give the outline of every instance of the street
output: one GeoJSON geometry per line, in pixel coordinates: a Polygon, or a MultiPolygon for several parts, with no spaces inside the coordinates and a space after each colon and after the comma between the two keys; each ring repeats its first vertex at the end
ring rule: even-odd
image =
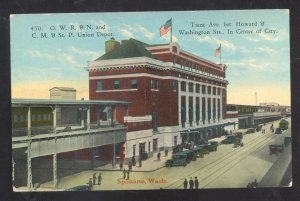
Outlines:
{"type": "MultiPolygon", "coordinates": [[[[259,132],[245,135],[243,139],[244,147],[233,148],[233,144],[221,144],[216,152],[211,152],[203,158],[199,158],[195,161],[191,161],[186,167],[165,167],[152,172],[131,172],[128,180],[123,178],[123,171],[87,171],[61,178],[58,185],[58,189],[66,189],[75,186],[87,184],[89,178],[91,178],[93,173],[102,173],[102,181],[101,185],[94,185],[92,190],[131,190],[154,189],[183,189],[183,182],[185,178],[189,181],[191,177],[197,177],[200,183],[199,188],[242,188],[246,187],[248,183],[255,180],[260,181],[278,157],[276,154],[269,155],[269,144],[283,144],[284,137],[289,136],[290,129],[282,134],[273,134],[270,130],[271,123],[264,125],[266,133],[259,132]]],[[[53,188],[53,182],[49,182],[41,184],[41,188],[53,188]]],[[[274,121],[274,128],[278,127],[279,121],[274,121]]]]}

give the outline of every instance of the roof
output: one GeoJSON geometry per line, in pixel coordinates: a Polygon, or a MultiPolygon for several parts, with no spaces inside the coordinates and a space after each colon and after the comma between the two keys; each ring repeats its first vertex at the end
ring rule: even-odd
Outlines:
{"type": "Polygon", "coordinates": [[[110,52],[106,53],[95,60],[119,59],[120,58],[142,57],[146,57],[153,58],[153,57],[150,51],[149,51],[144,47],[151,46],[147,44],[137,40],[130,38],[130,39],[124,42],[120,45],[116,47],[110,52]]]}
{"type": "Polygon", "coordinates": [[[50,91],[56,88],[57,89],[59,89],[65,91],[76,91],[76,89],[75,88],[67,87],[54,87],[50,89],[50,91]]]}
{"type": "Polygon", "coordinates": [[[41,106],[45,106],[64,105],[83,105],[87,106],[98,105],[104,105],[108,106],[117,105],[128,105],[131,103],[127,101],[103,100],[76,100],[56,99],[11,99],[11,102],[13,106],[22,106],[26,105],[26,106],[30,105],[41,106]]]}

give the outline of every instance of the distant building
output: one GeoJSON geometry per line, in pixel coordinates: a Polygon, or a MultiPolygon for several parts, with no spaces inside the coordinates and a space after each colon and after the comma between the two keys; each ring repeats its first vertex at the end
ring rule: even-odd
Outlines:
{"type": "Polygon", "coordinates": [[[274,112],[281,112],[282,116],[289,116],[291,115],[290,106],[286,106],[278,104],[279,103],[271,102],[267,102],[265,103],[261,103],[259,104],[261,107],[263,111],[274,112]]]}
{"type": "Polygon", "coordinates": [[[246,128],[257,127],[258,125],[280,119],[284,116],[281,111],[282,110],[271,110],[269,106],[263,106],[249,105],[231,104],[227,104],[227,111],[226,116],[227,118],[231,118],[238,117],[238,127],[241,128],[246,128]]]}
{"type": "Polygon", "coordinates": [[[49,90],[50,92],[50,99],[61,99],[72,100],[76,100],[76,89],[72,88],[64,87],[54,87],[49,90]]]}
{"type": "MultiPolygon", "coordinates": [[[[82,114],[78,112],[78,109],[70,106],[67,107],[58,107],[56,111],[57,125],[65,125],[77,123],[80,121],[81,121],[81,117],[78,116],[82,114]]],[[[55,99],[72,100],[76,100],[76,89],[68,87],[54,87],[49,90],[50,92],[50,99],[55,99]]]]}
{"type": "MultiPolygon", "coordinates": [[[[124,40],[120,43],[113,38],[106,42],[106,53],[101,56],[97,59],[88,63],[87,69],[89,73],[89,96],[90,100],[112,100],[127,101],[131,103],[128,107],[128,112],[117,107],[118,115],[114,119],[121,123],[125,123],[128,127],[127,137],[125,145],[125,155],[127,159],[133,156],[139,156],[141,153],[146,152],[151,155],[155,152],[164,149],[169,149],[181,143],[188,142],[200,143],[204,138],[208,139],[222,135],[225,124],[223,120],[226,112],[227,86],[228,82],[226,79],[226,65],[213,63],[194,54],[183,50],[177,43],[161,44],[147,44],[134,39],[124,40]]],[[[100,116],[104,115],[102,110],[100,116]]]]}
{"type": "Polygon", "coordinates": [[[259,106],[266,107],[277,107],[280,105],[278,103],[272,102],[268,102],[264,103],[259,103],[259,106]]]}

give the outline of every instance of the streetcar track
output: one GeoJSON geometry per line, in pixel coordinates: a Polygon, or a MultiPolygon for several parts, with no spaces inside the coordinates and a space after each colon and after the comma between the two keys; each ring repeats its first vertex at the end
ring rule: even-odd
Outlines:
{"type": "MultiPolygon", "coordinates": [[[[267,143],[273,139],[270,139],[267,141],[268,142],[261,145],[252,151],[251,151],[245,156],[242,155],[242,157],[236,158],[225,165],[217,170],[217,171],[211,174],[212,175],[216,175],[214,179],[210,181],[205,185],[203,185],[203,188],[207,186],[216,180],[220,175],[224,174],[224,173],[238,164],[242,161],[246,159],[246,157],[251,155],[254,154],[254,153],[259,151],[264,148],[266,144],[269,144],[267,143]],[[219,171],[219,170],[223,169],[222,168],[226,169],[220,173],[219,171]],[[230,166],[231,163],[233,163],[234,164],[230,166]],[[218,175],[215,174],[219,173],[218,175]]],[[[206,179],[210,178],[212,177],[206,177],[206,179]]]]}
{"type": "MultiPolygon", "coordinates": [[[[208,168],[208,165],[204,168],[201,168],[194,172],[189,174],[189,176],[191,176],[197,174],[197,172],[201,171],[201,172],[198,176],[200,177],[204,175],[208,175],[200,180],[203,181],[204,181],[208,179],[213,175],[217,173],[218,171],[237,159],[238,159],[237,157],[243,156],[244,158],[243,154],[248,153],[246,152],[252,149],[255,145],[250,147],[249,146],[246,148],[250,148],[251,149],[245,149],[244,149],[229,156],[221,160],[215,161],[216,164],[213,164],[214,166],[210,168],[208,168]],[[222,162],[226,161],[226,163],[225,164],[222,162]],[[223,166],[219,167],[217,166],[222,165],[223,166]],[[233,160],[229,160],[232,159],[233,157],[233,160]],[[217,170],[216,167],[218,167],[217,170]],[[207,173],[210,172],[212,173],[207,173]],[[238,155],[240,156],[237,156],[238,155]]],[[[272,140],[273,139],[267,138],[263,141],[261,141],[262,146],[265,146],[268,142],[272,140]],[[266,143],[264,142],[267,141],[266,143]]],[[[212,163],[208,164],[210,165],[212,165],[212,163]]],[[[231,151],[230,153],[232,153],[231,151]]]]}
{"type": "MultiPolygon", "coordinates": [[[[212,171],[212,173],[205,177],[204,180],[208,179],[210,176],[216,174],[216,171],[214,167],[218,166],[218,165],[222,164],[222,162],[231,158],[235,158],[224,165],[220,168],[218,170],[222,168],[226,167],[231,163],[240,158],[236,158],[237,155],[241,155],[244,153],[246,153],[258,144],[259,144],[259,148],[263,147],[267,144],[272,140],[274,139],[273,133],[269,131],[269,132],[264,135],[262,135],[258,138],[255,138],[247,143],[247,145],[245,145],[241,151],[237,151],[237,149],[235,149],[229,152],[224,154],[219,157],[214,161],[208,164],[203,167],[198,169],[187,175],[185,176],[188,177],[195,174],[200,171],[203,171],[198,176],[202,175],[206,175],[208,171],[212,171]],[[210,166],[215,166],[211,168],[210,167],[210,166]]],[[[183,184],[178,185],[176,184],[184,178],[180,178],[169,185],[166,187],[169,188],[176,185],[177,188],[183,184]]],[[[253,153],[255,152],[253,150],[251,153],[247,155],[248,156],[253,153]]],[[[246,157],[247,156],[242,156],[242,160],[246,157]]],[[[256,151],[258,148],[254,150],[256,151]]]]}

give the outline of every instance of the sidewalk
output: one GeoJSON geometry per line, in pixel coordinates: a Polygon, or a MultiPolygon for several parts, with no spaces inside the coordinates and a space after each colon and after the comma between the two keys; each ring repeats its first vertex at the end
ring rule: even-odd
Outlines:
{"type": "MultiPolygon", "coordinates": [[[[160,161],[157,160],[157,153],[154,154],[153,157],[147,159],[142,161],[142,167],[139,167],[139,163],[137,160],[136,165],[137,166],[132,166],[132,172],[151,172],[159,169],[165,167],[165,162],[172,157],[172,151],[169,151],[167,156],[165,156],[165,154],[162,150],[161,153],[160,161]]],[[[120,168],[119,164],[117,163],[115,168],[112,167],[112,164],[108,164],[106,165],[94,168],[94,170],[103,171],[121,171],[120,168]]],[[[127,171],[128,169],[128,165],[123,165],[123,169],[125,168],[127,171]]]]}

